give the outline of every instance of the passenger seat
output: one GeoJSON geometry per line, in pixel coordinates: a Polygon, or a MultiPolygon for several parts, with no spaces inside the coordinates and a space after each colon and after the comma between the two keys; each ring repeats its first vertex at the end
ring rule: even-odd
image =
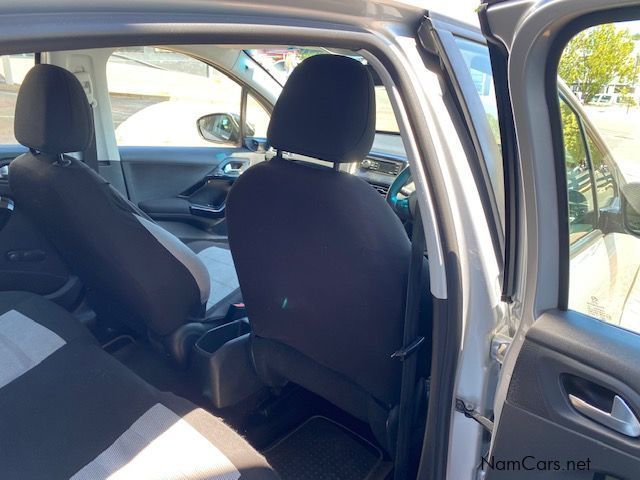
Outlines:
{"type": "Polygon", "coordinates": [[[175,395],[157,391],[100,348],[86,328],[67,312],[44,298],[26,292],[0,292],[0,440],[0,475],[3,480],[54,479],[128,479],[225,480],[278,479],[277,475],[263,458],[236,433],[206,411],[175,395]]]}
{"type": "Polygon", "coordinates": [[[200,331],[193,325],[202,322],[210,295],[211,284],[207,268],[200,258],[181,241],[151,220],[144,212],[124,198],[105,180],[85,164],[67,154],[86,151],[94,138],[93,113],[81,84],[71,72],[58,66],[41,64],[33,67],[26,75],[17,97],[15,117],[15,137],[30,150],[12,161],[9,167],[9,186],[17,207],[29,216],[51,242],[71,269],[77,274],[87,288],[89,302],[102,321],[111,325],[124,325],[143,335],[149,334],[165,346],[179,363],[186,364],[187,354],[200,331]]]}

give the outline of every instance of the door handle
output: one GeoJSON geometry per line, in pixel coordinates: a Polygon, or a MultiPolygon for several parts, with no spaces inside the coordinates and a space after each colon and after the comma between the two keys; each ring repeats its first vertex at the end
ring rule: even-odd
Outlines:
{"type": "Polygon", "coordinates": [[[584,416],[617,432],[630,437],[640,437],[640,422],[634,413],[624,400],[618,395],[614,396],[611,412],[604,411],[590,404],[584,400],[572,394],[569,394],[569,399],[572,406],[584,416]]]}

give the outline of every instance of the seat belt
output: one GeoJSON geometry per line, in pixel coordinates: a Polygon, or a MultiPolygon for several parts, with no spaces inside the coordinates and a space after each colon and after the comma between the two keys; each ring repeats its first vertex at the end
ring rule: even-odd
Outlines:
{"type": "Polygon", "coordinates": [[[91,138],[90,144],[88,145],[87,149],[82,152],[82,161],[97,173],[99,173],[99,164],[97,156],[96,136],[95,131],[95,125],[94,118],[95,110],[92,104],[91,108],[92,114],[91,121],[94,123],[93,128],[94,133],[91,138]]]}
{"type": "Polygon", "coordinates": [[[95,116],[97,104],[94,94],[94,89],[92,80],[90,74],[83,70],[77,72],[73,72],[80,83],[86,95],[91,111],[91,120],[93,132],[89,144],[85,150],[81,152],[81,160],[94,171],[99,174],[99,163],[97,153],[95,116]]]}
{"type": "Polygon", "coordinates": [[[395,460],[394,480],[406,480],[408,473],[409,466],[415,397],[417,361],[417,354],[426,339],[419,335],[420,331],[419,325],[422,290],[426,284],[424,264],[425,240],[423,225],[417,202],[413,216],[414,218],[411,243],[411,255],[409,269],[404,321],[403,347],[392,355],[392,358],[398,358],[402,363],[402,372],[395,460]]]}

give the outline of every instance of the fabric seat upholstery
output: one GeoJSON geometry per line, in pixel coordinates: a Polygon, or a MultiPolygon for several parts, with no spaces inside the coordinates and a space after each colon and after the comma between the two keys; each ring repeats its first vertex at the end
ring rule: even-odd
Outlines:
{"type": "Polygon", "coordinates": [[[291,380],[324,397],[362,420],[368,421],[383,445],[390,446],[390,417],[399,400],[401,363],[390,355],[401,347],[410,251],[410,242],[400,221],[381,196],[368,184],[358,177],[331,169],[283,159],[281,151],[304,155],[336,163],[359,161],[367,155],[372,144],[375,130],[375,97],[372,77],[362,64],[350,58],[331,55],[319,55],[305,60],[293,72],[275,106],[268,132],[269,143],[280,152],[275,158],[248,169],[233,185],[227,201],[227,219],[230,245],[254,336],[253,349],[256,368],[264,382],[279,386],[291,380]]]}
{"type": "Polygon", "coordinates": [[[15,135],[19,142],[31,150],[10,163],[9,181],[17,207],[26,212],[43,231],[65,260],[88,288],[91,304],[100,317],[123,323],[134,329],[144,332],[148,329],[157,336],[170,335],[190,319],[202,317],[209,297],[210,280],[206,267],[194,253],[174,236],[154,223],[142,212],[125,199],[101,177],[82,162],[63,154],[86,150],[93,136],[92,112],[80,83],[70,71],[51,65],[37,65],[30,70],[21,86],[17,101],[15,117],[15,135]]]}
{"type": "Polygon", "coordinates": [[[0,388],[0,469],[4,480],[22,480],[48,478],[105,479],[117,473],[113,478],[159,478],[175,480],[257,480],[278,478],[263,457],[220,420],[189,402],[170,393],[161,393],[146,383],[97,346],[88,332],[69,313],[65,314],[47,300],[19,292],[0,293],[0,306],[9,311],[15,310],[33,315],[41,325],[53,328],[69,341],[27,372],[0,388]]]}
{"type": "Polygon", "coordinates": [[[207,303],[207,312],[217,309],[221,309],[225,312],[230,304],[241,300],[241,295],[239,291],[239,284],[236,271],[231,252],[228,248],[224,248],[223,244],[204,241],[199,241],[186,244],[195,251],[198,257],[204,264],[208,270],[211,284],[209,299],[207,303]]]}
{"type": "Polygon", "coordinates": [[[0,293],[0,316],[11,311],[16,311],[58,335],[68,344],[77,343],[92,344],[97,343],[95,339],[85,327],[76,321],[70,321],[70,315],[66,310],[41,296],[32,293],[21,291],[5,291],[0,293]]]}

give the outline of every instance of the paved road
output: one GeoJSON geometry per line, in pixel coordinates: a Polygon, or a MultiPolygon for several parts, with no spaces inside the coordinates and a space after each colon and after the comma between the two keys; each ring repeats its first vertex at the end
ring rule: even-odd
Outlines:
{"type": "Polygon", "coordinates": [[[629,108],[616,106],[606,107],[586,106],[585,111],[602,136],[610,149],[617,164],[628,181],[640,181],[640,107],[629,108]]]}
{"type": "Polygon", "coordinates": [[[125,120],[130,116],[148,106],[167,100],[167,97],[139,96],[111,95],[110,97],[112,113],[114,124],[114,128],[116,128],[125,120]]]}
{"type": "MultiPolygon", "coordinates": [[[[13,134],[13,127],[15,107],[17,96],[18,87],[4,84],[0,84],[0,144],[13,144],[17,142],[13,134]]],[[[111,105],[114,123],[115,128],[127,118],[138,111],[150,105],[166,100],[166,98],[149,96],[137,96],[111,95],[111,105]]]]}

